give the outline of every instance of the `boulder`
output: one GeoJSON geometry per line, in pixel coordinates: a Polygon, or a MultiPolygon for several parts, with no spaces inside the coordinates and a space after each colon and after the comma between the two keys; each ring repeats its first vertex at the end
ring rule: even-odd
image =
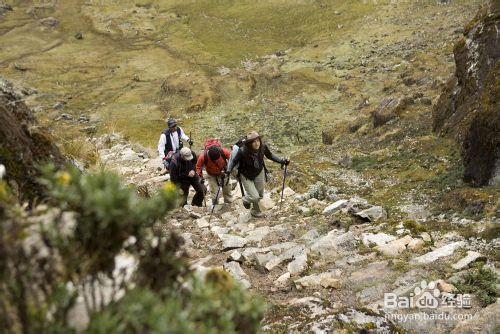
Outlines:
{"type": "Polygon", "coordinates": [[[246,239],[239,236],[237,236],[229,234],[219,234],[218,236],[219,238],[222,242],[222,246],[224,250],[228,250],[236,248],[241,248],[245,246],[247,242],[247,240],[246,239]]]}
{"type": "Polygon", "coordinates": [[[333,230],[326,235],[317,239],[312,243],[310,247],[311,251],[319,252],[323,256],[335,255],[341,250],[351,250],[356,247],[357,243],[352,232],[349,232],[339,235],[337,230],[333,230]]]}
{"type": "Polygon", "coordinates": [[[308,253],[304,252],[293,258],[295,259],[289,263],[287,267],[289,273],[293,276],[299,275],[305,271],[306,270],[308,266],[307,261],[307,254],[308,253]]]}
{"type": "Polygon", "coordinates": [[[471,263],[479,259],[484,258],[484,257],[481,253],[473,251],[468,251],[466,256],[458,261],[458,262],[452,265],[452,268],[456,270],[462,270],[469,266],[471,263]]]}
{"type": "Polygon", "coordinates": [[[422,249],[426,243],[421,239],[413,238],[410,243],[407,245],[408,249],[412,250],[413,251],[418,251],[422,249]]]}
{"type": "Polygon", "coordinates": [[[210,226],[210,225],[206,219],[207,218],[203,217],[196,220],[197,227],[198,226],[200,228],[206,228],[210,226]]]}
{"type": "Polygon", "coordinates": [[[325,273],[309,275],[296,280],[294,282],[297,288],[297,289],[318,287],[321,286],[325,288],[332,288],[339,289],[341,286],[341,282],[339,278],[340,274],[340,271],[333,272],[325,272],[325,273]]]}
{"type": "Polygon", "coordinates": [[[223,265],[223,269],[228,272],[231,276],[239,282],[243,287],[248,288],[252,285],[250,283],[248,280],[248,276],[243,270],[238,262],[228,262],[223,265]]]}
{"type": "Polygon", "coordinates": [[[457,241],[436,249],[430,252],[416,258],[412,259],[411,263],[422,264],[426,264],[431,263],[443,257],[449,256],[453,254],[455,250],[464,246],[465,246],[465,242],[461,241],[457,241]]]}
{"type": "Polygon", "coordinates": [[[412,241],[412,237],[408,235],[404,237],[396,240],[394,240],[386,244],[379,246],[378,245],[375,249],[379,251],[383,254],[387,256],[393,257],[398,255],[404,251],[406,250],[406,246],[412,241]]]}
{"type": "Polygon", "coordinates": [[[323,212],[324,215],[328,215],[333,213],[341,209],[346,206],[350,202],[347,200],[339,200],[332,204],[331,204],[324,209],[323,212]]]}
{"type": "Polygon", "coordinates": [[[375,234],[369,233],[363,233],[362,236],[362,241],[365,246],[370,247],[373,243],[377,246],[381,246],[387,243],[396,239],[396,237],[395,236],[384,233],[379,233],[375,234]]]}
{"type": "Polygon", "coordinates": [[[387,214],[385,210],[380,206],[373,206],[369,208],[358,212],[353,215],[360,217],[363,220],[372,222],[377,221],[383,219],[387,219],[387,214]]]}
{"type": "Polygon", "coordinates": [[[287,272],[277,278],[274,282],[274,285],[281,288],[287,286],[291,275],[289,272],[287,272]]]}

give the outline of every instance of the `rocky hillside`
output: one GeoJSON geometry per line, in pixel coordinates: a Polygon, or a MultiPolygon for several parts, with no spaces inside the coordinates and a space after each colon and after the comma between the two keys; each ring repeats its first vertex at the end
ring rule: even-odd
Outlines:
{"type": "Polygon", "coordinates": [[[465,165],[464,180],[476,186],[485,186],[492,178],[492,183],[498,183],[499,174],[500,144],[498,135],[500,127],[500,108],[497,101],[500,93],[500,38],[498,32],[500,28],[500,4],[495,1],[490,1],[482,8],[474,19],[466,25],[463,38],[457,42],[454,51],[456,66],[455,74],[448,82],[444,91],[434,109],[433,124],[434,130],[444,134],[454,136],[462,145],[462,157],[465,165]]]}
{"type": "Polygon", "coordinates": [[[14,87],[12,83],[0,77],[0,162],[7,168],[6,178],[19,196],[21,200],[32,200],[42,195],[41,187],[36,178],[40,176],[39,167],[49,162],[59,165],[63,164],[64,159],[47,132],[38,126],[32,111],[28,108],[23,100],[27,96],[33,94],[33,90],[24,88],[14,87]]]}
{"type": "MultiPolygon", "coordinates": [[[[243,207],[234,179],[235,202],[216,206],[214,216],[209,216],[210,198],[203,208],[185,206],[141,229],[145,235],[177,233],[183,237],[189,261],[202,277],[212,268],[223,269],[249,290],[265,298],[269,305],[261,327],[268,333],[302,332],[443,333],[498,332],[497,302],[500,188],[495,180],[495,165],[498,160],[498,4],[479,0],[430,1],[351,1],[335,0],[303,2],[274,0],[255,2],[161,0],[157,1],[0,1],[0,65],[1,73],[25,89],[2,84],[0,131],[3,162],[28,199],[37,191],[35,164],[44,159],[61,160],[37,124],[49,129],[62,153],[89,170],[113,170],[127,186],[146,198],[159,192],[170,177],[162,172],[155,145],[168,117],[175,117],[201,150],[205,138],[218,138],[227,147],[249,130],[256,129],[275,153],[291,158],[284,204],[277,205],[282,175],[278,165],[269,164],[272,175],[262,205],[267,215],[261,219],[251,218],[243,207]],[[383,303],[386,292],[402,297],[429,295],[456,299],[459,294],[471,294],[471,307],[424,309],[418,312],[451,314],[454,319],[421,321],[403,317],[418,311],[414,309],[390,309],[383,303]],[[477,315],[473,320],[463,320],[470,313],[477,315]]],[[[78,323],[80,330],[88,325],[88,314],[78,323]]],[[[122,211],[115,227],[127,221],[122,211]]],[[[48,210],[43,204],[34,214],[48,210]]],[[[116,255],[126,250],[116,246],[116,255]]]]}

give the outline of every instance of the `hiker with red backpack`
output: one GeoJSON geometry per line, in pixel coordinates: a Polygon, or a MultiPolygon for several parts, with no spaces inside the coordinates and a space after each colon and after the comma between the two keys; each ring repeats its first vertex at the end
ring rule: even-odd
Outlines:
{"type": "Polygon", "coordinates": [[[262,216],[258,201],[263,198],[265,182],[267,181],[267,170],[264,161],[264,157],[280,164],[285,167],[290,163],[289,159],[278,157],[272,153],[256,131],[252,131],[246,137],[241,147],[230,161],[227,171],[228,176],[237,164],[238,166],[238,180],[244,191],[244,195],[242,199],[244,207],[251,210],[251,216],[258,218],[262,216]]]}
{"type": "Polygon", "coordinates": [[[227,149],[222,147],[221,143],[218,140],[210,139],[205,142],[204,149],[198,158],[196,166],[196,173],[203,179],[203,169],[204,167],[207,175],[206,178],[213,196],[212,205],[218,204],[218,197],[221,187],[224,200],[224,203],[231,203],[233,200],[231,192],[231,188],[227,179],[224,178],[225,174],[224,173],[227,167],[227,160],[231,157],[231,152],[227,149]]]}
{"type": "Polygon", "coordinates": [[[183,141],[187,142],[192,147],[193,142],[184,132],[181,127],[177,127],[177,121],[170,117],[167,121],[168,128],[161,133],[158,145],[158,152],[161,159],[167,171],[170,169],[169,166],[173,154],[181,150],[183,146],[183,141]]]}
{"type": "Polygon", "coordinates": [[[197,163],[196,155],[189,148],[185,147],[173,155],[170,164],[170,181],[182,190],[182,199],[181,206],[186,205],[190,186],[192,186],[196,192],[192,200],[191,206],[202,206],[204,197],[205,189],[198,174],[196,174],[196,161],[197,163]]]}

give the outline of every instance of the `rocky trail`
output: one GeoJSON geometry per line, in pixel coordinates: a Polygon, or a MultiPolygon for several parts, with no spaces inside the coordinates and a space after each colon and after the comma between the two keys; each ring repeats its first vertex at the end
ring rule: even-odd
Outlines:
{"type": "MultiPolygon", "coordinates": [[[[482,260],[498,245],[473,238],[466,239],[455,233],[419,232],[401,223],[396,230],[389,230],[386,222],[387,214],[383,207],[374,205],[359,197],[346,197],[321,183],[313,184],[305,194],[297,194],[288,186],[284,192],[284,202],[278,206],[280,189],[271,189],[260,202],[266,217],[259,219],[252,218],[241,202],[241,194],[236,182],[232,180],[235,202],[217,205],[209,223],[211,203],[208,195],[206,207],[186,206],[177,210],[160,226],[165,233],[174,230],[182,236],[194,269],[202,274],[213,268],[219,268],[228,272],[245,287],[265,298],[271,306],[264,321],[264,330],[271,332],[307,332],[326,333],[338,330],[360,330],[375,329],[380,332],[411,331],[437,333],[448,332],[461,333],[469,326],[467,322],[434,320],[434,325],[420,321],[398,322],[398,318],[388,318],[394,312],[403,311],[384,307],[384,293],[403,295],[413,293],[417,296],[436,289],[440,295],[456,292],[453,285],[475,261],[482,260]]],[[[159,158],[150,159],[147,149],[126,142],[118,135],[108,135],[94,140],[103,164],[119,173],[131,184],[135,184],[143,195],[153,192],[170,179],[168,175],[161,175],[159,158]]],[[[480,307],[478,300],[472,299],[471,308],[444,308],[439,310],[455,314],[478,311],[480,307]]],[[[498,302],[481,311],[480,317],[487,317],[498,311],[498,302]]],[[[473,223],[463,219],[451,223],[460,224],[473,223]]],[[[486,321],[481,323],[482,329],[493,325],[486,321]]],[[[425,312],[437,312],[435,308],[425,312]]]]}

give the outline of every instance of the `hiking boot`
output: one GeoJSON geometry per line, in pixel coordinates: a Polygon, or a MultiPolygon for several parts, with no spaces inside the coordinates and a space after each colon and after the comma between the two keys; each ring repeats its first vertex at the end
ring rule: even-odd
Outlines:
{"type": "Polygon", "coordinates": [[[251,203],[247,201],[244,199],[242,200],[243,204],[243,205],[246,209],[250,209],[251,207],[251,203]]]}
{"type": "Polygon", "coordinates": [[[251,211],[251,216],[255,218],[260,218],[264,216],[265,215],[261,212],[257,212],[251,211]]]}

